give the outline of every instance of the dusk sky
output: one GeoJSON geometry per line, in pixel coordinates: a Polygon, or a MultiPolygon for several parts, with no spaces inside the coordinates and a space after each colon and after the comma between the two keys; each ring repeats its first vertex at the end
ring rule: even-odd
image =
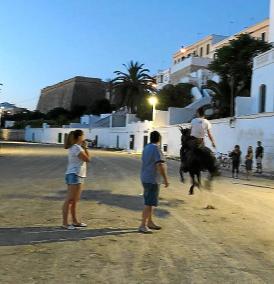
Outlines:
{"type": "Polygon", "coordinates": [[[113,71],[123,69],[122,64],[127,63],[131,60],[137,60],[151,70],[152,74],[171,65],[172,54],[183,45],[188,45],[210,34],[230,35],[267,18],[269,11],[269,0],[199,0],[193,1],[183,0],[49,0],[0,0],[1,7],[0,24],[0,83],[4,84],[0,93],[0,102],[6,101],[15,103],[19,106],[35,109],[39,96],[41,88],[78,75],[105,79],[113,77],[113,71]]]}

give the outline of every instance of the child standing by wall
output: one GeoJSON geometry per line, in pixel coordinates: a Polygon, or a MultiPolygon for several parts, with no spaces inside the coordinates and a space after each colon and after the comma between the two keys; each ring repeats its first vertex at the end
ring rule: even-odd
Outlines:
{"type": "Polygon", "coordinates": [[[76,229],[78,227],[84,227],[88,226],[84,223],[81,223],[77,217],[76,210],[76,205],[80,198],[83,183],[86,176],[86,162],[90,162],[90,155],[88,151],[87,144],[84,139],[84,134],[82,130],[76,130],[70,132],[65,142],[65,148],[68,149],[68,164],[65,179],[68,187],[67,196],[65,201],[63,205],[63,228],[70,230],[76,229]],[[72,224],[68,224],[68,220],[69,210],[72,218],[72,224]]]}
{"type": "Polygon", "coordinates": [[[232,160],[232,178],[234,178],[238,179],[239,171],[240,162],[241,158],[241,154],[240,147],[239,145],[235,145],[234,150],[230,153],[229,157],[230,156],[232,160]],[[236,172],[236,176],[235,174],[236,172]]]}
{"type": "Polygon", "coordinates": [[[249,146],[247,152],[245,163],[246,167],[247,180],[249,180],[251,171],[252,171],[253,157],[253,150],[252,146],[249,146]]]}

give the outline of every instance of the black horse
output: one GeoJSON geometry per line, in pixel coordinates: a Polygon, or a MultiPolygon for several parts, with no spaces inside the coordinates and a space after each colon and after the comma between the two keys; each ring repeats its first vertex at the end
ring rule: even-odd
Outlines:
{"type": "Polygon", "coordinates": [[[182,133],[181,140],[181,144],[182,144],[180,152],[181,165],[180,166],[180,174],[182,182],[184,182],[183,172],[189,172],[191,179],[192,184],[189,191],[190,195],[194,194],[194,187],[196,186],[200,189],[201,181],[201,171],[209,171],[209,177],[207,183],[207,187],[210,188],[213,177],[218,174],[218,171],[216,159],[213,155],[212,151],[208,147],[201,145],[197,145],[195,138],[191,137],[189,128],[184,128],[180,127],[181,135],[182,133]]]}

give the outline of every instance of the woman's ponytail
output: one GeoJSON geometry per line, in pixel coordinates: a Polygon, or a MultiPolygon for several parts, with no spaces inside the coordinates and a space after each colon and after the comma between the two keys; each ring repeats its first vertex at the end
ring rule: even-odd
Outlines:
{"type": "Polygon", "coordinates": [[[65,149],[69,149],[75,142],[74,139],[75,141],[74,135],[74,131],[71,131],[68,135],[67,134],[65,138],[64,147],[65,149]]]}
{"type": "Polygon", "coordinates": [[[79,137],[79,136],[83,136],[84,134],[84,132],[83,131],[78,129],[79,130],[72,131],[67,135],[65,137],[64,147],[65,149],[69,149],[72,145],[76,143],[79,137]]]}

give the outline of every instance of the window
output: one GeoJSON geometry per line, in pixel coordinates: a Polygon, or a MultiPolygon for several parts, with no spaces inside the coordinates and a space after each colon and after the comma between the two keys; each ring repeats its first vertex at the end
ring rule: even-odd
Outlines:
{"type": "Polygon", "coordinates": [[[163,83],[163,75],[160,75],[158,78],[158,83],[163,83]]]}
{"type": "Polygon", "coordinates": [[[200,50],[200,57],[203,57],[203,47],[201,47],[200,50]]]}
{"type": "Polygon", "coordinates": [[[207,56],[210,52],[210,44],[207,44],[206,52],[207,56]]]}
{"type": "Polygon", "coordinates": [[[217,57],[217,53],[214,53],[213,58],[216,59],[217,59],[218,55],[217,57]]]}
{"type": "Polygon", "coordinates": [[[266,35],[264,31],[261,35],[261,39],[262,41],[266,41],[266,39],[265,35],[266,35]]]}
{"type": "Polygon", "coordinates": [[[181,61],[182,61],[186,58],[184,57],[185,56],[181,57],[181,61]]]}
{"type": "Polygon", "coordinates": [[[261,113],[265,112],[266,100],[266,84],[265,86],[264,84],[260,86],[259,102],[259,113],[261,113]]]}

